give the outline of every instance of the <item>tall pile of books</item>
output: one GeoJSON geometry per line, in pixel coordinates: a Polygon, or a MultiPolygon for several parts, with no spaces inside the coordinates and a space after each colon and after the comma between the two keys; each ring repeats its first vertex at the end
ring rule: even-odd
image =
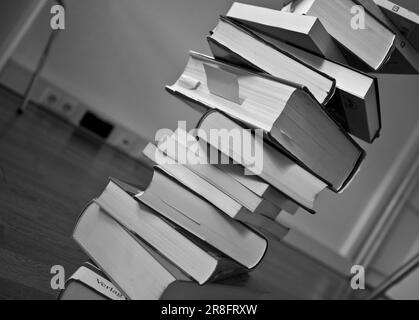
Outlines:
{"type": "Polygon", "coordinates": [[[147,187],[141,189],[113,178],[99,197],[89,204],[80,217],[74,232],[74,239],[90,257],[93,263],[79,271],[73,278],[92,288],[92,283],[102,283],[100,293],[110,298],[159,299],[171,285],[180,284],[179,291],[193,284],[202,286],[227,277],[232,277],[256,268],[263,258],[269,241],[279,241],[287,234],[288,228],[281,224],[281,216],[301,210],[314,214],[316,197],[326,188],[341,193],[358,172],[365,153],[352,136],[371,144],[379,135],[381,124],[377,79],[368,72],[392,71],[418,73],[419,62],[414,35],[403,32],[381,11],[387,1],[319,0],[304,0],[291,2],[280,11],[235,2],[225,16],[221,16],[207,38],[213,57],[190,51],[186,68],[175,84],[166,87],[167,91],[204,113],[193,131],[181,128],[145,148],[143,153],[154,165],[154,174],[147,187]],[[357,21],[353,7],[360,4],[365,7],[362,18],[357,21]]]}

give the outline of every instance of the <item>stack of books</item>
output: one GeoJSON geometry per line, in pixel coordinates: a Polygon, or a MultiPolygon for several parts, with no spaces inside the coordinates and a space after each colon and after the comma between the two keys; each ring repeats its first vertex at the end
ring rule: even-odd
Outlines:
{"type": "MultiPolygon", "coordinates": [[[[204,113],[201,119],[192,131],[181,128],[146,146],[143,153],[153,163],[154,173],[145,189],[112,178],[103,193],[91,202],[80,216],[73,237],[93,262],[80,268],[70,280],[68,288],[60,298],[95,297],[118,299],[160,299],[173,285],[181,292],[200,285],[210,289],[215,281],[251,271],[262,261],[269,241],[280,241],[290,230],[280,222],[283,214],[294,214],[298,210],[315,213],[315,200],[324,189],[339,193],[347,187],[360,169],[365,153],[352,136],[371,144],[380,134],[381,122],[377,78],[367,72],[378,72],[386,68],[417,72],[418,59],[413,50],[415,36],[412,32],[398,31],[397,26],[383,12],[389,1],[315,0],[293,1],[280,11],[235,2],[226,15],[222,16],[207,38],[213,57],[190,51],[187,67],[174,84],[166,87],[167,91],[204,113]],[[365,5],[364,27],[354,28],[351,8],[358,4],[365,5]],[[412,46],[399,46],[400,37],[413,40],[412,46]]],[[[255,297],[259,294],[237,290],[237,297],[255,297]]],[[[212,291],[214,297],[221,297],[224,289],[212,291]]],[[[404,13],[412,22],[416,19],[404,13]]]]}

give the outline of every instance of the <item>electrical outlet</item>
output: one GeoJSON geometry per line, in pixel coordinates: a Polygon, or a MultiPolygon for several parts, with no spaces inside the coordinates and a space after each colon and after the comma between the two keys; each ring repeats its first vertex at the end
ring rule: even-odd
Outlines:
{"type": "Polygon", "coordinates": [[[70,115],[75,112],[76,108],[77,108],[78,102],[72,99],[68,98],[64,98],[60,101],[59,105],[58,109],[59,109],[61,113],[70,115]]]}
{"type": "Polygon", "coordinates": [[[62,99],[62,95],[59,91],[55,90],[51,87],[46,87],[42,94],[40,98],[40,104],[47,108],[51,110],[56,110],[58,105],[62,99]]]}
{"type": "Polygon", "coordinates": [[[77,123],[80,119],[81,113],[80,115],[79,109],[81,108],[80,103],[76,100],[68,96],[64,96],[58,103],[56,108],[56,112],[70,121],[74,123],[77,123]]]}
{"type": "Polygon", "coordinates": [[[84,109],[81,105],[80,102],[70,96],[65,94],[61,91],[56,89],[51,86],[47,86],[41,96],[40,100],[40,104],[42,105],[59,116],[74,124],[78,124],[83,114],[84,109]]]}

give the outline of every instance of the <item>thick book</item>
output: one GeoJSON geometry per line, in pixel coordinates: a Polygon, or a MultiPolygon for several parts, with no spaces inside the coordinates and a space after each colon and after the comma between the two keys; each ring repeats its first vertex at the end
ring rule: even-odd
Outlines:
{"type": "Polygon", "coordinates": [[[401,33],[406,37],[416,50],[419,50],[419,16],[418,14],[403,7],[398,4],[388,0],[374,0],[375,4],[381,8],[386,14],[401,33]]]}
{"type": "Polygon", "coordinates": [[[288,80],[306,87],[313,95],[320,104],[326,104],[331,98],[335,91],[335,80],[329,76],[296,59],[291,55],[279,48],[273,46],[255,33],[252,33],[249,28],[229,18],[221,16],[217,25],[212,31],[210,36],[207,38],[214,57],[218,59],[231,62],[235,64],[266,72],[278,78],[288,80]]]}
{"type": "Polygon", "coordinates": [[[338,123],[333,120],[323,108],[304,87],[286,82],[266,74],[260,74],[219,61],[201,54],[191,53],[189,61],[183,74],[174,85],[167,87],[168,91],[185,100],[192,100],[203,105],[208,109],[217,109],[242,122],[246,127],[262,129],[277,145],[306,169],[323,181],[333,190],[339,192],[351,181],[357,171],[364,157],[364,152],[360,147],[346,132],[338,123]]]}
{"type": "Polygon", "coordinates": [[[89,262],[87,262],[80,266],[76,271],[65,283],[65,289],[60,292],[58,299],[61,300],[127,300],[124,296],[102,271],[93,264],[89,262]]]}
{"type": "Polygon", "coordinates": [[[169,157],[168,157],[153,144],[149,143],[142,152],[147,157],[163,170],[191,191],[196,193],[230,217],[239,220],[244,219],[244,216],[252,214],[248,209],[216,187],[193,172],[183,165],[169,157]]]}
{"type": "Polygon", "coordinates": [[[288,226],[283,225],[277,218],[280,216],[281,212],[279,212],[277,216],[273,218],[268,218],[264,216],[259,214],[255,214],[247,216],[244,222],[247,225],[251,227],[270,239],[274,239],[277,241],[282,241],[286,237],[290,230],[288,226]]]}
{"type": "Polygon", "coordinates": [[[294,201],[255,175],[246,175],[244,166],[230,163],[224,159],[218,150],[209,145],[204,140],[197,140],[196,137],[179,128],[172,136],[161,142],[158,146],[161,151],[177,161],[187,162],[184,165],[201,177],[211,183],[226,194],[240,203],[252,212],[258,213],[275,220],[280,213],[285,211],[290,214],[295,214],[300,207],[294,201]],[[208,165],[202,164],[200,162],[209,164],[208,165]]]}
{"type": "Polygon", "coordinates": [[[160,217],[151,209],[136,200],[116,183],[112,181],[110,181],[104,191],[95,201],[106,212],[129,231],[136,236],[140,238],[184,272],[200,284],[219,279],[242,271],[243,268],[232,260],[207,246],[199,239],[186,232],[169,221],[165,220],[160,217]]]}
{"type": "Polygon", "coordinates": [[[299,0],[289,4],[282,9],[284,12],[288,12],[313,16],[318,17],[329,34],[347,50],[354,58],[358,59],[371,70],[380,70],[385,64],[392,54],[395,47],[396,36],[387,26],[383,24],[366,11],[364,18],[365,26],[354,26],[354,14],[352,10],[357,3],[351,0],[299,0]]]}
{"type": "Polygon", "coordinates": [[[216,166],[217,162],[218,152],[207,148],[207,144],[200,141],[183,129],[179,128],[175,132],[157,145],[158,149],[173,160],[181,164],[225,194],[253,213],[259,213],[265,216],[272,218],[276,217],[281,209],[269,201],[257,195],[245,187],[221,169],[216,166]]]}
{"type": "MultiPolygon", "coordinates": [[[[252,212],[245,206],[241,203],[250,203],[242,199],[241,201],[231,197],[231,192],[225,193],[221,186],[223,182],[219,181],[221,185],[212,184],[207,180],[166,155],[155,146],[150,143],[144,150],[144,154],[157,165],[188,189],[200,196],[229,216],[244,223],[249,226],[256,229],[262,233],[268,232],[277,239],[282,239],[288,233],[289,229],[276,222],[275,219],[279,214],[280,210],[266,201],[264,213],[252,212]],[[161,164],[161,161],[170,162],[173,160],[174,162],[167,165],[161,164]],[[266,211],[267,205],[272,206],[273,211],[266,211]]],[[[231,179],[234,186],[245,192],[248,196],[252,197],[256,196],[239,184],[235,180],[231,179]]],[[[220,171],[212,174],[219,175],[220,171]]],[[[214,181],[213,176],[210,180],[214,181]]],[[[214,168],[216,172],[219,169],[214,168]]],[[[210,167],[208,164],[204,166],[210,167]]],[[[225,176],[229,179],[231,177],[225,176]]]]}
{"type": "Polygon", "coordinates": [[[202,139],[225,155],[229,157],[236,163],[241,164],[249,170],[249,173],[254,173],[279,190],[284,193],[310,212],[314,212],[314,207],[315,201],[320,192],[327,188],[327,184],[322,181],[296,163],[284,154],[268,144],[253,137],[251,132],[247,131],[239,124],[220,112],[212,110],[203,116],[198,125],[197,136],[202,139]],[[238,154],[228,140],[221,141],[218,139],[211,138],[210,130],[227,130],[241,132],[244,137],[243,141],[250,141],[254,148],[263,150],[263,156],[261,168],[256,169],[248,164],[254,162],[243,154],[238,154]]]}
{"type": "Polygon", "coordinates": [[[173,145],[163,142],[159,143],[159,148],[163,147],[162,151],[169,155],[175,153],[174,159],[179,160],[182,155],[198,163],[187,163],[186,166],[231,197],[241,203],[252,212],[256,212],[275,220],[278,215],[285,211],[290,214],[295,214],[300,207],[294,201],[255,175],[246,175],[244,167],[240,165],[231,163],[216,149],[201,140],[179,128],[171,137],[169,137],[167,142],[173,142],[178,151],[180,151],[180,155],[173,150],[173,145]],[[199,164],[200,161],[210,165],[199,164]]]}
{"type": "Polygon", "coordinates": [[[378,5],[372,0],[354,0],[359,4],[363,6],[370,14],[393,31],[396,35],[395,51],[381,71],[384,73],[407,74],[415,74],[419,73],[419,51],[414,48],[413,46],[392,21],[378,5]]]}
{"type": "MultiPolygon", "coordinates": [[[[242,165],[238,164],[217,164],[216,166],[222,170],[248,189],[253,192],[257,195],[273,203],[281,209],[277,216],[285,212],[292,215],[298,211],[300,207],[296,202],[274,187],[257,176],[245,174],[245,169],[242,165]]],[[[209,147],[215,149],[211,146],[209,147]]]]}
{"type": "Polygon", "coordinates": [[[168,174],[158,167],[155,167],[152,178],[145,190],[136,189],[128,184],[121,182],[117,182],[125,191],[130,193],[135,199],[152,209],[158,213],[167,220],[172,222],[187,232],[200,239],[210,246],[249,270],[255,267],[262,261],[267,249],[267,240],[259,233],[255,231],[238,221],[232,219],[201,197],[190,191],[168,174]]]}
{"type": "Polygon", "coordinates": [[[381,118],[380,103],[377,77],[363,72],[347,65],[341,64],[315,55],[279,40],[266,36],[260,35],[267,41],[298,59],[335,79],[336,81],[336,92],[334,96],[325,106],[330,115],[344,127],[346,131],[366,142],[371,143],[380,135],[381,127],[381,118]]]}
{"type": "MultiPolygon", "coordinates": [[[[215,283],[209,283],[203,286],[191,281],[175,281],[168,286],[159,298],[161,300],[256,300],[269,298],[269,294],[261,288],[256,288],[250,289],[240,285],[234,285],[215,283]]],[[[60,292],[58,300],[111,300],[122,301],[127,300],[102,271],[90,262],[86,262],[67,280],[65,289],[60,292]]],[[[237,278],[239,283],[241,278],[237,278]]]]}
{"type": "Polygon", "coordinates": [[[192,281],[184,273],[163,259],[149,246],[132,235],[117,222],[101,209],[99,205],[95,203],[91,203],[84,211],[79,218],[73,234],[74,239],[84,251],[92,260],[107,276],[117,287],[126,298],[134,300],[152,300],[159,299],[170,285],[178,281],[192,281]]]}
{"type": "Polygon", "coordinates": [[[305,16],[292,14],[287,12],[241,3],[235,2],[231,7],[226,15],[228,17],[241,22],[253,29],[273,37],[287,41],[287,42],[300,47],[317,55],[341,62],[345,64],[346,61],[338,46],[323,26],[318,18],[311,16],[305,16]]]}

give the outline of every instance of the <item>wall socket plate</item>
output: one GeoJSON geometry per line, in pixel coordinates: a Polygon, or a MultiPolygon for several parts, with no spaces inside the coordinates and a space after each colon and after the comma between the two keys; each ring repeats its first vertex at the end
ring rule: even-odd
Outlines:
{"type": "Polygon", "coordinates": [[[57,111],[60,115],[64,117],[74,124],[78,124],[83,113],[81,109],[83,109],[79,101],[68,96],[64,96],[60,101],[57,106],[57,111]]]}
{"type": "Polygon", "coordinates": [[[60,91],[56,90],[51,87],[46,87],[42,93],[39,101],[41,105],[51,110],[57,110],[59,104],[63,97],[63,95],[60,91]]]}
{"type": "Polygon", "coordinates": [[[40,104],[56,114],[61,117],[78,126],[78,124],[85,108],[82,107],[79,101],[75,99],[59,90],[51,86],[47,86],[42,93],[40,99],[40,104]]]}
{"type": "Polygon", "coordinates": [[[70,115],[74,114],[77,109],[79,103],[75,100],[67,97],[65,97],[59,102],[58,107],[59,111],[63,114],[70,115]]]}

